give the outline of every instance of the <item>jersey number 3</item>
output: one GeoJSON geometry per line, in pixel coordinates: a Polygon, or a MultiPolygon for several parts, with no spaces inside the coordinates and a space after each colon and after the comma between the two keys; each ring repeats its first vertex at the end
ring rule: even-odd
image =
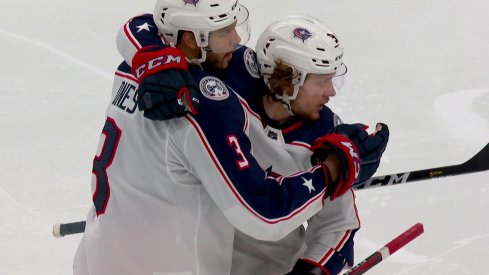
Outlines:
{"type": "Polygon", "coordinates": [[[96,188],[92,198],[94,204],[96,209],[97,216],[104,213],[110,196],[110,187],[107,172],[108,167],[110,166],[114,158],[120,138],[121,132],[116,123],[112,118],[108,117],[105,123],[102,133],[105,137],[100,154],[95,156],[93,163],[93,168],[92,172],[96,178],[96,188]]]}
{"type": "Polygon", "coordinates": [[[237,154],[240,159],[237,160],[236,163],[239,169],[241,170],[245,169],[249,167],[249,163],[243,153],[236,137],[231,135],[227,137],[228,143],[229,146],[234,149],[236,154],[237,154]]]}

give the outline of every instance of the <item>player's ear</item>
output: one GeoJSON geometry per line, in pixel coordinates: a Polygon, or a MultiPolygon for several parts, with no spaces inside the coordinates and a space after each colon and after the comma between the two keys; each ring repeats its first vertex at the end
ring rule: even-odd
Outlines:
{"type": "Polygon", "coordinates": [[[187,31],[182,33],[182,40],[181,40],[186,46],[187,47],[193,50],[199,49],[194,34],[191,32],[187,32],[187,31]]]}

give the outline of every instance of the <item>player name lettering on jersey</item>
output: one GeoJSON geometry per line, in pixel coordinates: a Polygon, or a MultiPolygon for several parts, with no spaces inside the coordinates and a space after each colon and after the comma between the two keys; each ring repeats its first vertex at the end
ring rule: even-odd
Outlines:
{"type": "Polygon", "coordinates": [[[137,99],[136,86],[133,85],[125,81],[122,81],[121,85],[119,87],[118,91],[111,104],[126,112],[130,114],[134,113],[137,107],[137,99]]]}

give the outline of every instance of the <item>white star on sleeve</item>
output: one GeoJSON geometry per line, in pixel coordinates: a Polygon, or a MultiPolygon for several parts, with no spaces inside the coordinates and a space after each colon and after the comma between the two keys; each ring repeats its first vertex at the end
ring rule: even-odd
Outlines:
{"type": "Polygon", "coordinates": [[[150,29],[148,28],[153,27],[155,26],[149,25],[147,22],[141,25],[137,26],[136,26],[138,30],[137,31],[138,33],[143,30],[150,31],[150,29]]]}
{"type": "Polygon", "coordinates": [[[301,178],[305,181],[304,182],[302,185],[308,188],[309,192],[312,193],[310,192],[315,191],[315,189],[313,185],[312,179],[307,180],[303,177],[301,178]]]}

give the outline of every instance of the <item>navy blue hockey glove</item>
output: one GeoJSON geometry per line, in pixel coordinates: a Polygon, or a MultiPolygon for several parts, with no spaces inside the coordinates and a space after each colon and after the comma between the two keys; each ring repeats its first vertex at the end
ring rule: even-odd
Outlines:
{"type": "Polygon", "coordinates": [[[142,81],[138,88],[139,97],[138,98],[138,104],[139,110],[144,111],[144,116],[153,120],[165,120],[182,116],[188,113],[196,114],[199,101],[197,93],[197,86],[188,72],[182,70],[168,69],[170,70],[161,71],[151,75],[146,76],[142,81]]]}
{"type": "Polygon", "coordinates": [[[139,110],[144,111],[144,116],[153,120],[165,120],[182,116],[189,113],[196,114],[199,102],[197,85],[188,71],[186,60],[182,52],[176,48],[168,47],[162,48],[144,48],[137,52],[132,61],[133,67],[133,73],[139,81],[138,94],[138,106],[139,110]]]}
{"type": "Polygon", "coordinates": [[[316,265],[302,259],[299,259],[294,266],[292,271],[284,275],[329,275],[329,272],[324,270],[322,266],[316,265]]]}
{"type": "Polygon", "coordinates": [[[355,143],[361,158],[361,163],[360,174],[358,179],[358,183],[361,183],[371,178],[380,164],[381,157],[386,148],[389,138],[389,130],[387,125],[382,123],[377,123],[375,133],[369,135],[366,130],[368,127],[362,124],[341,124],[334,128],[333,132],[341,134],[346,136],[355,143]]]}

